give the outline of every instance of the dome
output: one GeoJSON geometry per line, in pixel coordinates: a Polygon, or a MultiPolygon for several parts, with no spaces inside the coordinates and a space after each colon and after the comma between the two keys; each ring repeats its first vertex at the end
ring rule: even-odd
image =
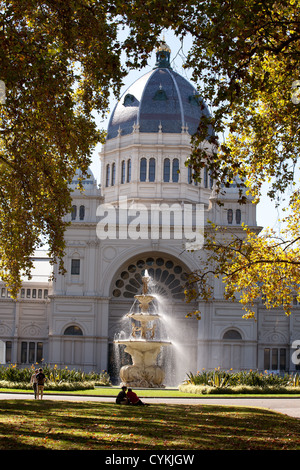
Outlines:
{"type": "Polygon", "coordinates": [[[155,68],[138,79],[127,89],[113,111],[108,125],[107,140],[132,133],[134,129],[138,129],[140,133],[158,133],[160,129],[164,133],[180,133],[185,130],[192,135],[196,132],[201,116],[209,114],[207,107],[198,95],[196,89],[183,77],[170,67],[170,50],[167,45],[162,44],[157,50],[157,60],[155,68]]]}
{"type": "Polygon", "coordinates": [[[77,169],[74,176],[70,186],[75,189],[77,188],[79,183],[79,179],[81,179],[82,186],[87,188],[88,189],[96,184],[96,181],[92,171],[89,167],[85,175],[82,174],[81,170],[77,169]]]}

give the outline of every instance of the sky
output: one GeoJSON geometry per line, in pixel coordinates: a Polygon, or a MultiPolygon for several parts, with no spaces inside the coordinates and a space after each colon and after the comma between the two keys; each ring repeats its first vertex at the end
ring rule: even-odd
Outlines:
{"type": "MultiPolygon", "coordinates": [[[[191,39],[187,38],[182,45],[172,31],[166,31],[164,35],[165,40],[171,49],[171,65],[174,70],[190,81],[195,87],[195,83],[191,79],[191,70],[187,70],[183,68],[184,61],[188,51],[192,44],[191,39]]],[[[280,219],[283,215],[281,209],[275,208],[275,202],[270,200],[267,196],[267,185],[264,185],[261,200],[257,207],[257,224],[263,228],[270,227],[277,231],[279,231],[281,227],[280,219]]],[[[124,81],[124,84],[121,90],[121,96],[133,82],[153,68],[155,63],[155,53],[154,51],[148,61],[148,66],[140,70],[130,71],[124,81]]],[[[100,176],[101,168],[99,154],[101,147],[100,143],[93,152],[92,163],[90,167],[98,183],[100,183],[100,176]]],[[[97,117],[96,121],[99,128],[107,129],[109,118],[109,113],[104,121],[97,117]]],[[[113,110],[117,102],[116,98],[112,96],[110,103],[110,109],[113,110]]]]}

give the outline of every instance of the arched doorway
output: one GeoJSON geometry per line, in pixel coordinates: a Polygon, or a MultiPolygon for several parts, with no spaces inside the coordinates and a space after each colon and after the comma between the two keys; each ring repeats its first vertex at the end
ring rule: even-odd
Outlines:
{"type": "Polygon", "coordinates": [[[156,306],[159,314],[163,316],[163,321],[160,326],[164,338],[172,342],[172,346],[167,354],[163,349],[163,354],[159,358],[166,372],[167,385],[176,385],[185,378],[187,373],[195,369],[197,353],[197,333],[198,323],[196,319],[187,319],[186,315],[193,307],[185,302],[184,288],[189,270],[181,261],[172,256],[160,253],[156,254],[151,253],[137,256],[131,259],[120,268],[113,279],[111,287],[111,297],[109,309],[109,338],[108,369],[113,383],[119,383],[119,371],[121,366],[130,362],[130,357],[114,344],[114,339],[120,335],[130,335],[130,322],[125,315],[135,307],[135,295],[140,294],[142,290],[142,277],[146,269],[151,279],[149,286],[150,293],[156,296],[156,306]]]}

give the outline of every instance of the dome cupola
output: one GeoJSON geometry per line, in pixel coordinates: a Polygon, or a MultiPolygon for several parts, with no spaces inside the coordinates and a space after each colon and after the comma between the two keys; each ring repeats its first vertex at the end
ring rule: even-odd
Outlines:
{"type": "Polygon", "coordinates": [[[195,133],[202,115],[209,113],[205,104],[191,83],[171,68],[170,63],[170,47],[163,41],[156,51],[156,65],[152,70],[135,81],[124,93],[114,109],[109,122],[107,134],[107,140],[130,134],[134,131],[142,133],[177,133],[188,132],[191,136],[195,133]]]}
{"type": "Polygon", "coordinates": [[[158,47],[156,53],[156,62],[155,66],[158,67],[165,68],[169,68],[170,66],[170,60],[171,50],[167,44],[163,40],[158,47]]]}
{"type": "MultiPolygon", "coordinates": [[[[207,168],[202,170],[203,181],[199,183],[193,179],[193,167],[187,164],[191,151],[191,135],[195,134],[203,116],[209,116],[208,108],[194,86],[186,79],[172,68],[170,58],[171,50],[165,42],[161,42],[156,52],[156,63],[154,67],[135,81],[126,90],[113,110],[109,121],[106,140],[101,149],[101,182],[102,192],[105,202],[117,204],[121,201],[128,201],[129,207],[133,204],[141,204],[151,207],[152,203],[159,204],[163,201],[179,204],[186,202],[194,203],[200,202],[208,206],[208,199],[211,192],[212,179],[207,168]]],[[[207,153],[211,151],[209,142],[204,142],[203,147],[207,153]]]]}

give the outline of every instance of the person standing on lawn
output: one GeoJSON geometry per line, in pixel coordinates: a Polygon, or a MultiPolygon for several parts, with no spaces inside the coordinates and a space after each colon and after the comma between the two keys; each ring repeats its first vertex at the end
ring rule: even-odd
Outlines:
{"type": "Polygon", "coordinates": [[[36,376],[38,373],[39,372],[37,368],[34,373],[32,375],[30,380],[30,384],[31,382],[33,387],[34,393],[34,397],[36,400],[37,396],[37,381],[36,376]]]}
{"type": "Polygon", "coordinates": [[[39,395],[41,395],[41,400],[43,397],[44,385],[46,378],[43,372],[42,368],[40,368],[37,375],[36,374],[37,384],[37,399],[39,399],[39,395]]]}

